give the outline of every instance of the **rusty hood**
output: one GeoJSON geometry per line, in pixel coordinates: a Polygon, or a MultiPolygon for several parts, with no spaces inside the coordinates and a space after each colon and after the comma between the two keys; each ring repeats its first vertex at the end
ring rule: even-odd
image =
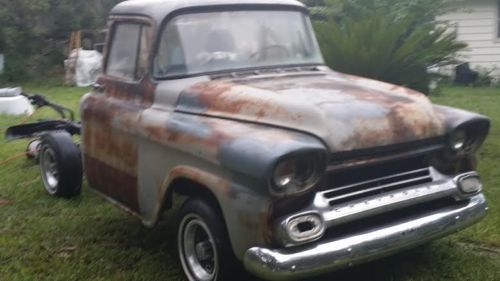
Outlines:
{"type": "Polygon", "coordinates": [[[180,112],[210,116],[282,127],[309,133],[321,138],[329,147],[330,151],[348,151],[408,142],[443,135],[444,127],[433,106],[426,96],[409,89],[373,80],[332,72],[308,72],[304,73],[258,76],[241,79],[220,79],[195,84],[182,91],[175,109],[180,112]]]}

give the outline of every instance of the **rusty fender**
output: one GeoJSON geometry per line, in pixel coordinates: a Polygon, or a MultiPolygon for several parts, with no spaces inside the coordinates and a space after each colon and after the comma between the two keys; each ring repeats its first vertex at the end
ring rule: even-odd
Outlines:
{"type": "Polygon", "coordinates": [[[140,214],[145,225],[153,226],[157,221],[172,182],[179,178],[188,179],[205,187],[215,196],[222,210],[234,251],[240,258],[249,247],[257,245],[269,245],[272,237],[270,227],[274,200],[269,193],[270,175],[274,166],[280,158],[291,153],[314,151],[326,152],[325,145],[315,137],[294,131],[267,126],[183,113],[164,111],[154,108],[144,110],[140,117],[126,114],[114,117],[115,126],[131,134],[138,136],[139,157],[138,161],[139,197],[140,214]]]}

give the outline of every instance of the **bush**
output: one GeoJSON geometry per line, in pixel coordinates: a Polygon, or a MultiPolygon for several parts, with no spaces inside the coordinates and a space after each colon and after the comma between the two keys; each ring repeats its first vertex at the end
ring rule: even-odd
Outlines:
{"type": "Polygon", "coordinates": [[[331,0],[321,2],[325,5],[335,3],[339,5],[315,7],[313,13],[315,20],[314,24],[321,48],[327,64],[332,68],[339,71],[371,78],[409,87],[425,93],[429,93],[429,85],[435,74],[428,73],[428,69],[456,63],[457,52],[468,46],[458,41],[456,35],[434,21],[434,17],[440,12],[435,7],[449,1],[440,1],[434,6],[427,0],[402,1],[388,0],[347,0],[339,1],[331,0]]]}
{"type": "Polygon", "coordinates": [[[494,68],[491,68],[479,67],[474,70],[478,72],[478,78],[474,84],[474,86],[482,87],[487,86],[492,86],[494,79],[492,75],[492,73],[496,71],[498,69],[494,68]]]}

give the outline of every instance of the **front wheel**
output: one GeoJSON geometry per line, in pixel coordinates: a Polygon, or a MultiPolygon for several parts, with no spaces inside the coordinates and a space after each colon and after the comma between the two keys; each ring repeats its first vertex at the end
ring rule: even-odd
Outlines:
{"type": "Polygon", "coordinates": [[[220,214],[211,205],[200,199],[189,199],[183,206],[181,210],[180,222],[178,228],[178,250],[179,256],[185,275],[189,281],[210,281],[233,280],[233,278],[239,271],[239,267],[232,251],[227,234],[226,229],[220,214]]]}

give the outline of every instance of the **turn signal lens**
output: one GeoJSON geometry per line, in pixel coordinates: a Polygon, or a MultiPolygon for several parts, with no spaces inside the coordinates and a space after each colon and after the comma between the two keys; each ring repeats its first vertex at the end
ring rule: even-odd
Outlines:
{"type": "Polygon", "coordinates": [[[467,194],[474,194],[478,192],[482,189],[482,184],[478,175],[472,175],[470,176],[465,176],[461,178],[458,179],[458,186],[461,192],[467,194]]]}

